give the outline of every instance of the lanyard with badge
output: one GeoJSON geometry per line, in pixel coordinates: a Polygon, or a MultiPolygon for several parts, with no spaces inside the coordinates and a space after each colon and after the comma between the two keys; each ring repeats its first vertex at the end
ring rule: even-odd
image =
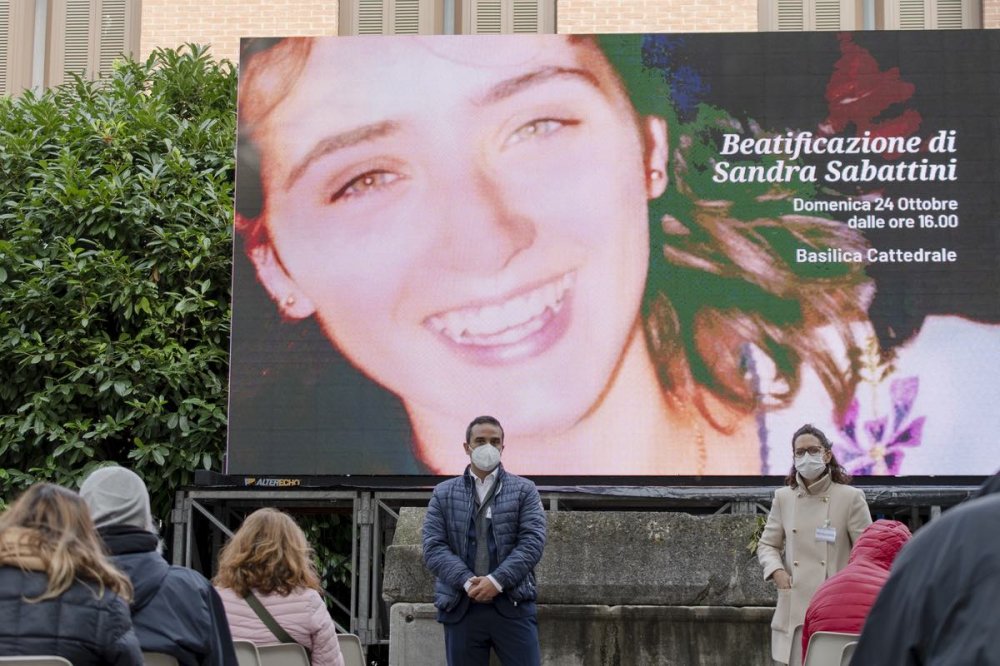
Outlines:
{"type": "Polygon", "coordinates": [[[829,518],[827,518],[823,526],[816,529],[816,535],[815,537],[817,542],[836,543],[836,528],[831,526],[829,518]]]}

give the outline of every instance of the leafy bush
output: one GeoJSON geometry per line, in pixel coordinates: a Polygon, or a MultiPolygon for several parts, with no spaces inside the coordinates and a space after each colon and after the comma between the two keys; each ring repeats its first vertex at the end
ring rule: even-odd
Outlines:
{"type": "MultiPolygon", "coordinates": [[[[349,606],[352,580],[351,568],[352,544],[352,523],[350,515],[328,514],[314,516],[296,515],[296,520],[303,529],[314,550],[314,557],[322,587],[349,606]]],[[[350,619],[327,599],[327,605],[333,616],[345,626],[349,625],[350,619]]]]}
{"type": "Polygon", "coordinates": [[[147,480],[157,515],[165,516],[177,488],[191,482],[194,469],[219,467],[225,446],[236,73],[231,62],[214,62],[203,47],[190,46],[177,50],[157,50],[144,62],[120,61],[111,76],[97,83],[78,80],[53,90],[0,99],[0,497],[7,499],[37,480],[50,480],[73,487],[95,466],[110,460],[132,467],[147,480]]]}
{"type": "MultiPolygon", "coordinates": [[[[97,83],[79,80],[43,93],[0,99],[0,505],[37,480],[50,480],[73,488],[95,467],[112,460],[136,470],[148,484],[155,514],[165,518],[178,488],[192,483],[194,469],[220,469],[225,447],[233,208],[236,70],[230,62],[213,62],[205,48],[191,45],[177,50],[157,50],[144,62],[120,61],[111,76],[97,83]]],[[[335,516],[301,521],[314,545],[324,585],[341,593],[350,586],[351,522],[335,516]]]]}

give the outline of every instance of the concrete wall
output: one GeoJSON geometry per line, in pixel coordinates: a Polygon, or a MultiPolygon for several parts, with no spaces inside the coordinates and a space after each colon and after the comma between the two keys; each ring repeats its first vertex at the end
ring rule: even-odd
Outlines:
{"type": "MultiPolygon", "coordinates": [[[[755,556],[746,548],[755,525],[754,516],[696,516],[678,513],[618,512],[563,512],[548,513],[549,536],[543,558],[537,570],[539,590],[539,626],[545,665],[582,664],[600,666],[615,664],[770,664],[769,626],[775,594],[765,582],[755,556]]],[[[424,510],[403,509],[393,544],[387,549],[382,594],[390,605],[390,664],[428,666],[443,663],[443,633],[432,608],[432,578],[423,566],[420,533],[424,510]]]]}
{"type": "MultiPolygon", "coordinates": [[[[772,608],[569,605],[542,605],[538,607],[540,641],[545,666],[771,666],[769,643],[772,608]],[[736,646],[751,646],[738,652],[736,646]]],[[[389,666],[439,666],[445,662],[443,628],[435,619],[435,610],[432,604],[397,603],[391,607],[389,666]]]]}

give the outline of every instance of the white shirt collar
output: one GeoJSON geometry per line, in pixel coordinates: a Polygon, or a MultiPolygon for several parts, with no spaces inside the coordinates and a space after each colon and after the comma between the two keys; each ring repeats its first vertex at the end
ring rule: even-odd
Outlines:
{"type": "Polygon", "coordinates": [[[486,477],[482,479],[477,475],[474,472],[471,465],[470,466],[468,472],[473,478],[477,485],[482,486],[487,486],[492,484],[496,480],[500,467],[499,465],[490,473],[486,477]]]}

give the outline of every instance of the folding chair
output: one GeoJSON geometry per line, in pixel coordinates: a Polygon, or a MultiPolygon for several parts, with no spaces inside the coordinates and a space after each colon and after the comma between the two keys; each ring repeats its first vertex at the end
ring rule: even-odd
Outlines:
{"type": "Polygon", "coordinates": [[[855,641],[846,644],[843,648],[841,655],[840,666],[849,666],[858,643],[855,641]]]}
{"type": "Polygon", "coordinates": [[[339,645],[343,656],[345,666],[365,666],[365,657],[361,642],[358,636],[351,634],[338,634],[339,645]]]}
{"type": "Polygon", "coordinates": [[[816,632],[810,638],[805,658],[805,666],[840,666],[843,648],[849,643],[857,641],[859,635],[851,633],[827,632],[816,632]]]}
{"type": "Polygon", "coordinates": [[[795,628],[792,635],[791,652],[789,663],[789,666],[802,666],[802,650],[801,646],[803,629],[803,625],[799,624],[795,628]]]}
{"type": "Polygon", "coordinates": [[[261,666],[260,657],[256,645],[250,641],[234,640],[233,643],[239,666],[261,666]]]}
{"type": "Polygon", "coordinates": [[[274,644],[257,646],[261,666],[311,666],[310,660],[303,646],[292,643],[274,644]]]}

